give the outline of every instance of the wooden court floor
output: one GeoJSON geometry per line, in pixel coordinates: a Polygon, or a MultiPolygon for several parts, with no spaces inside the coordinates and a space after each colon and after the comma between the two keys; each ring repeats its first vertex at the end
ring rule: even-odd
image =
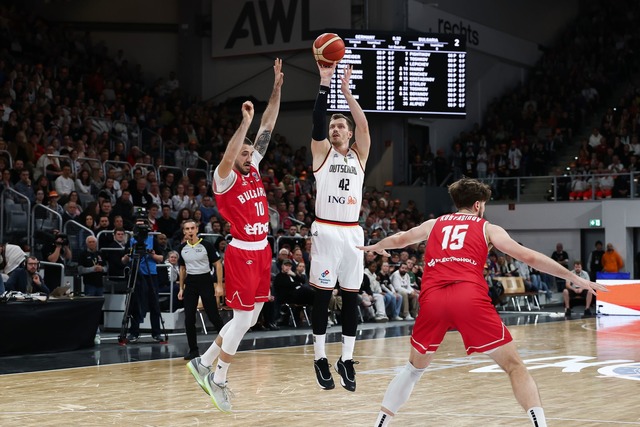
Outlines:
{"type": "MultiPolygon", "coordinates": [[[[357,391],[350,394],[339,385],[332,391],[322,391],[316,385],[312,366],[313,350],[312,345],[240,352],[230,369],[229,383],[235,394],[233,414],[219,413],[188,372],[182,359],[175,359],[0,376],[0,426],[99,426],[116,425],[141,426],[372,426],[386,387],[397,369],[406,363],[409,347],[408,336],[357,341],[357,391]]],[[[640,425],[640,318],[593,318],[509,327],[521,352],[539,386],[550,426],[619,426],[640,425]]],[[[529,421],[515,401],[506,375],[495,368],[487,356],[466,356],[459,335],[452,331],[445,339],[433,364],[416,387],[411,398],[396,417],[395,426],[530,426],[529,421]]],[[[341,344],[328,344],[329,361],[336,361],[341,344]]]]}

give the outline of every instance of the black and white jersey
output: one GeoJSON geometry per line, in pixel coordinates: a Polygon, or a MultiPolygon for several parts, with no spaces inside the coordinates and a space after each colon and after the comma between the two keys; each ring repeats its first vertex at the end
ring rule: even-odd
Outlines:
{"type": "Polygon", "coordinates": [[[185,266],[188,275],[198,275],[212,272],[212,265],[221,258],[211,242],[200,239],[193,245],[186,242],[179,247],[179,266],[185,266]]]}

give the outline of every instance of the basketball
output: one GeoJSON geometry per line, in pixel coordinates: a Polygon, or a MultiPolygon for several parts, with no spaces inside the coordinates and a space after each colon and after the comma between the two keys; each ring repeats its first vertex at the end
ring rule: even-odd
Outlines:
{"type": "Polygon", "coordinates": [[[312,48],[315,60],[322,66],[330,67],[335,62],[339,61],[343,58],[345,51],[344,41],[335,33],[324,33],[317,37],[314,42],[312,48]]]}

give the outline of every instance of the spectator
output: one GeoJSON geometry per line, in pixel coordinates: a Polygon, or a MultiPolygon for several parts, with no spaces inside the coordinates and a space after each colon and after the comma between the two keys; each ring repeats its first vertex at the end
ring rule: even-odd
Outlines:
{"type": "MultiPolygon", "coordinates": [[[[589,316],[592,314],[590,308],[594,296],[588,290],[579,288],[567,280],[564,290],[562,291],[566,317],[570,317],[572,313],[570,305],[570,300],[575,297],[585,295],[586,302],[584,314],[585,316],[589,316]]],[[[582,278],[589,280],[589,276],[582,268],[581,261],[576,260],[574,263],[574,268],[571,272],[582,278]]]]}
{"type": "Polygon", "coordinates": [[[157,219],[156,223],[157,227],[157,231],[166,235],[167,236],[173,236],[179,228],[177,221],[171,215],[171,207],[168,205],[162,205],[162,213],[161,217],[157,219]]]}
{"type": "Polygon", "coordinates": [[[72,191],[76,190],[75,186],[75,182],[71,174],[71,166],[68,164],[64,164],[62,167],[62,174],[56,178],[54,185],[55,189],[59,196],[64,197],[68,196],[72,191]]]}
{"type": "Polygon", "coordinates": [[[314,298],[314,291],[309,287],[304,287],[304,277],[297,275],[293,268],[293,262],[289,259],[285,259],[282,263],[281,272],[277,274],[274,280],[274,291],[277,303],[281,304],[312,305],[314,298]]]}
{"type": "MultiPolygon", "coordinates": [[[[569,264],[568,257],[569,259],[568,252],[564,251],[562,243],[556,243],[556,250],[552,253],[550,257],[561,265],[568,269],[569,267],[568,262],[569,264]]],[[[560,280],[555,280],[556,284],[557,291],[560,292],[562,291],[562,285],[560,280]]]]}
{"type": "MultiPolygon", "coordinates": [[[[14,190],[23,195],[33,204],[35,200],[35,194],[31,184],[30,174],[28,170],[25,169],[20,172],[20,179],[14,186],[14,190]]],[[[25,199],[19,198],[18,201],[22,203],[26,203],[25,199]]]]}
{"type": "Polygon", "coordinates": [[[410,286],[410,277],[408,274],[408,266],[406,262],[401,262],[397,271],[392,274],[390,278],[391,284],[397,293],[399,293],[402,297],[402,310],[401,317],[409,321],[414,320],[417,312],[417,302],[418,292],[410,286]]]}
{"type": "Polygon", "coordinates": [[[595,249],[591,253],[589,257],[589,273],[591,281],[595,281],[597,277],[598,272],[602,271],[602,256],[604,255],[603,244],[599,239],[595,244],[595,249]]]}
{"type": "Polygon", "coordinates": [[[86,248],[80,255],[79,258],[78,273],[83,277],[84,293],[87,296],[103,296],[104,292],[103,278],[107,273],[108,269],[107,264],[98,250],[98,240],[93,236],[89,236],[85,238],[86,248]]]}
{"type": "Polygon", "coordinates": [[[390,320],[386,314],[386,308],[391,306],[394,299],[392,295],[387,293],[384,293],[380,284],[377,279],[376,272],[378,263],[375,261],[368,262],[364,271],[365,276],[368,278],[369,284],[369,288],[375,310],[374,319],[378,322],[384,322],[390,320]]]}
{"type": "Polygon", "coordinates": [[[107,260],[109,278],[125,278],[125,268],[129,260],[124,259],[128,245],[127,240],[127,235],[124,229],[120,227],[116,227],[114,230],[113,241],[102,250],[103,258],[107,260]]]}
{"type": "Polygon", "coordinates": [[[613,273],[620,272],[624,267],[624,262],[620,254],[616,251],[611,243],[607,243],[606,250],[601,259],[602,263],[602,272],[613,273]]]}

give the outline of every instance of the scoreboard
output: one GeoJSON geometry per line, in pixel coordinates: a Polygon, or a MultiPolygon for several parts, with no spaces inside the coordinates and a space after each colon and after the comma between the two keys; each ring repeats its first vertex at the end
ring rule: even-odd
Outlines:
{"type": "Polygon", "coordinates": [[[345,54],[331,83],[331,90],[328,100],[328,110],[334,112],[348,111],[348,105],[340,90],[340,81],[338,77],[348,65],[354,66],[349,88],[365,112],[407,114],[438,117],[464,118],[466,113],[466,50],[465,39],[457,35],[366,32],[349,32],[338,29],[337,34],[341,36],[345,43],[345,54]]]}

